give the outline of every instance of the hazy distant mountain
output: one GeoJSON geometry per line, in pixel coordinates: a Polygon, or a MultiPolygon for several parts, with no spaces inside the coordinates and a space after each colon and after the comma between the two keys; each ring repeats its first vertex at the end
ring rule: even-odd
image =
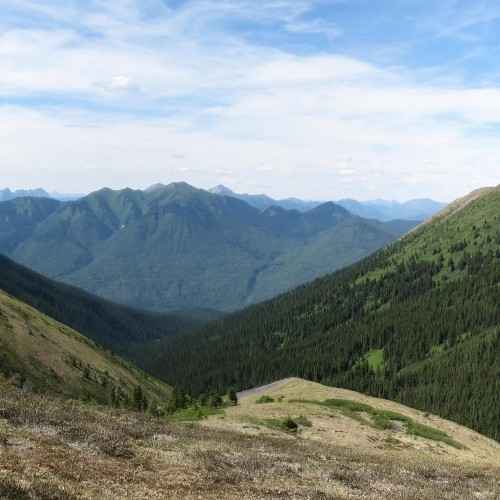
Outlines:
{"type": "Polygon", "coordinates": [[[25,197],[36,197],[51,198],[64,201],[76,200],[86,195],[83,194],[78,194],[60,193],[55,191],[50,193],[43,188],[31,189],[23,189],[12,191],[8,188],[0,189],[0,202],[5,201],[16,198],[25,197]]]}
{"type": "MultiPolygon", "coordinates": [[[[446,203],[438,202],[425,198],[398,203],[397,201],[378,200],[362,202],[351,199],[342,199],[333,203],[342,206],[354,214],[370,219],[377,219],[382,221],[386,221],[398,219],[411,220],[424,220],[432,215],[444,207],[446,203]]],[[[279,206],[288,210],[295,209],[301,212],[305,212],[323,203],[319,201],[307,201],[296,198],[290,198],[278,200],[273,199],[266,195],[237,194],[230,189],[222,185],[219,185],[207,191],[226,196],[231,196],[245,201],[251,205],[258,208],[267,208],[274,205],[279,206]]]]}
{"type": "MultiPolygon", "coordinates": [[[[380,199],[362,202],[351,199],[342,199],[334,202],[356,215],[370,219],[377,219],[381,221],[388,221],[398,219],[420,221],[426,219],[444,207],[446,203],[433,201],[427,198],[410,200],[402,203],[380,199]]],[[[287,210],[297,210],[301,212],[306,212],[325,202],[305,200],[293,197],[276,200],[264,194],[253,195],[236,193],[229,188],[221,184],[208,190],[208,192],[224,196],[230,196],[245,201],[252,206],[263,210],[272,206],[279,206],[287,210]]],[[[19,197],[42,197],[51,198],[63,201],[72,201],[83,198],[86,194],[69,194],[54,192],[49,193],[42,188],[26,190],[18,190],[14,192],[7,188],[0,191],[0,201],[4,201],[19,197]]],[[[163,183],[157,183],[147,188],[143,192],[150,193],[165,187],[163,183]]]]}
{"type": "Polygon", "coordinates": [[[157,183],[153,185],[152,185],[145,189],[144,188],[144,192],[150,193],[148,192],[153,192],[162,188],[166,187],[166,185],[162,183],[157,183]]]}
{"type": "Polygon", "coordinates": [[[44,189],[40,188],[34,189],[29,189],[25,190],[23,189],[12,191],[8,188],[0,189],[0,201],[4,201],[19,197],[50,197],[49,193],[47,193],[44,189]]]}
{"type": "Polygon", "coordinates": [[[63,201],[73,201],[81,198],[85,196],[86,196],[86,194],[78,193],[60,193],[56,191],[54,191],[49,194],[51,198],[52,198],[63,201]]]}
{"type": "Polygon", "coordinates": [[[410,200],[402,203],[396,201],[378,200],[361,202],[351,199],[343,199],[336,202],[351,212],[366,218],[375,218],[382,221],[398,219],[411,220],[424,220],[445,207],[447,203],[441,202],[437,202],[427,198],[410,200]]]}
{"type": "Polygon", "coordinates": [[[304,213],[275,206],[259,209],[233,197],[221,196],[181,183],[172,184],[144,191],[103,189],[76,201],[68,202],[39,198],[19,198],[0,203],[0,250],[16,260],[48,276],[77,286],[117,302],[160,310],[200,307],[230,310],[277,295],[298,285],[351,263],[367,255],[413,227],[416,223],[397,221],[385,223],[361,218],[330,202],[304,213]]]}
{"type": "Polygon", "coordinates": [[[297,198],[291,198],[276,200],[264,194],[257,195],[243,194],[239,194],[235,193],[230,189],[223,185],[219,185],[207,191],[224,196],[231,196],[245,201],[254,207],[263,209],[272,206],[279,206],[288,210],[297,210],[301,212],[305,212],[319,205],[323,202],[301,200],[297,198]]]}

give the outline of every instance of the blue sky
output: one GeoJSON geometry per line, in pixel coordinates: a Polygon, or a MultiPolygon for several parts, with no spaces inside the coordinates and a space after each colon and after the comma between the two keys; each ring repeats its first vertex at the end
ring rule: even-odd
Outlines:
{"type": "Polygon", "coordinates": [[[104,187],[142,189],[157,182],[185,181],[204,189],[222,183],[238,192],[265,193],[277,198],[292,196],[323,200],[350,197],[362,200],[380,198],[403,200],[424,197],[449,201],[476,188],[500,183],[500,5],[497,1],[359,0],[225,0],[217,1],[119,0],[9,0],[0,2],[0,186],[13,189],[41,187],[62,192],[88,192],[104,187]]]}

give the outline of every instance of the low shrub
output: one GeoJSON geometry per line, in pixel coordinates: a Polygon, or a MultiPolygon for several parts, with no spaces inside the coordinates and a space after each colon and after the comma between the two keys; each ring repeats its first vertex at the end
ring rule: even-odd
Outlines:
{"type": "Polygon", "coordinates": [[[261,404],[274,402],[275,400],[271,397],[267,395],[262,395],[254,402],[257,404],[261,404]]]}

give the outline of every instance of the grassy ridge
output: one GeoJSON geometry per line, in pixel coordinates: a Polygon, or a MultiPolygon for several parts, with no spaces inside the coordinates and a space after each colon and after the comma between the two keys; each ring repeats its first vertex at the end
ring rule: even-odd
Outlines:
{"type": "Polygon", "coordinates": [[[70,398],[76,398],[119,406],[132,406],[134,390],[139,386],[146,400],[162,404],[168,399],[171,391],[170,387],[145,374],[132,365],[80,334],[1,291],[0,292],[0,372],[11,379],[14,384],[28,391],[34,391],[45,394],[54,394],[70,398]]]}
{"type": "MultiPolygon", "coordinates": [[[[224,420],[215,415],[201,422],[182,423],[156,418],[140,413],[84,404],[44,395],[23,393],[4,381],[0,375],[0,498],[166,498],[206,499],[235,498],[367,498],[430,498],[439,490],[439,497],[496,499],[499,474],[499,449],[493,442],[465,428],[432,418],[432,424],[467,444],[467,449],[460,450],[425,438],[410,436],[397,430],[383,431],[361,424],[340,414],[332,418],[327,415],[331,410],[317,406],[289,402],[290,396],[307,395],[318,400],[330,399],[337,390],[299,381],[280,387],[285,399],[282,403],[255,405],[251,399],[227,409],[224,420]],[[294,433],[269,428],[273,421],[288,422],[287,413],[302,422],[294,433]],[[308,417],[301,420],[295,416],[305,411],[308,417]]],[[[397,410],[420,420],[418,412],[398,406],[397,410]]],[[[386,407],[395,403],[370,400],[372,407],[386,407]]],[[[346,397],[363,402],[363,396],[350,393],[346,397]]]]}

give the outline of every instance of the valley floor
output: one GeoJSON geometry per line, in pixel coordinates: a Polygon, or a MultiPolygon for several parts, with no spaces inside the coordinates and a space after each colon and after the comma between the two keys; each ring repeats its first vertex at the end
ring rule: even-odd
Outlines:
{"type": "Polygon", "coordinates": [[[265,391],[273,402],[257,405],[255,395],[242,398],[238,406],[227,409],[225,415],[213,416],[201,422],[174,422],[139,414],[23,393],[6,382],[0,383],[0,498],[105,499],[172,498],[307,499],[396,498],[400,499],[453,498],[497,498],[500,478],[500,444],[452,423],[388,402],[296,379],[290,379],[265,391]],[[410,412],[414,421],[421,420],[441,429],[462,445],[463,449],[406,434],[397,428],[384,431],[316,404],[290,402],[298,396],[317,401],[327,398],[362,399],[366,404],[387,406],[387,410],[410,412]],[[296,432],[288,433],[269,426],[270,419],[288,417],[302,423],[296,432]]]}

